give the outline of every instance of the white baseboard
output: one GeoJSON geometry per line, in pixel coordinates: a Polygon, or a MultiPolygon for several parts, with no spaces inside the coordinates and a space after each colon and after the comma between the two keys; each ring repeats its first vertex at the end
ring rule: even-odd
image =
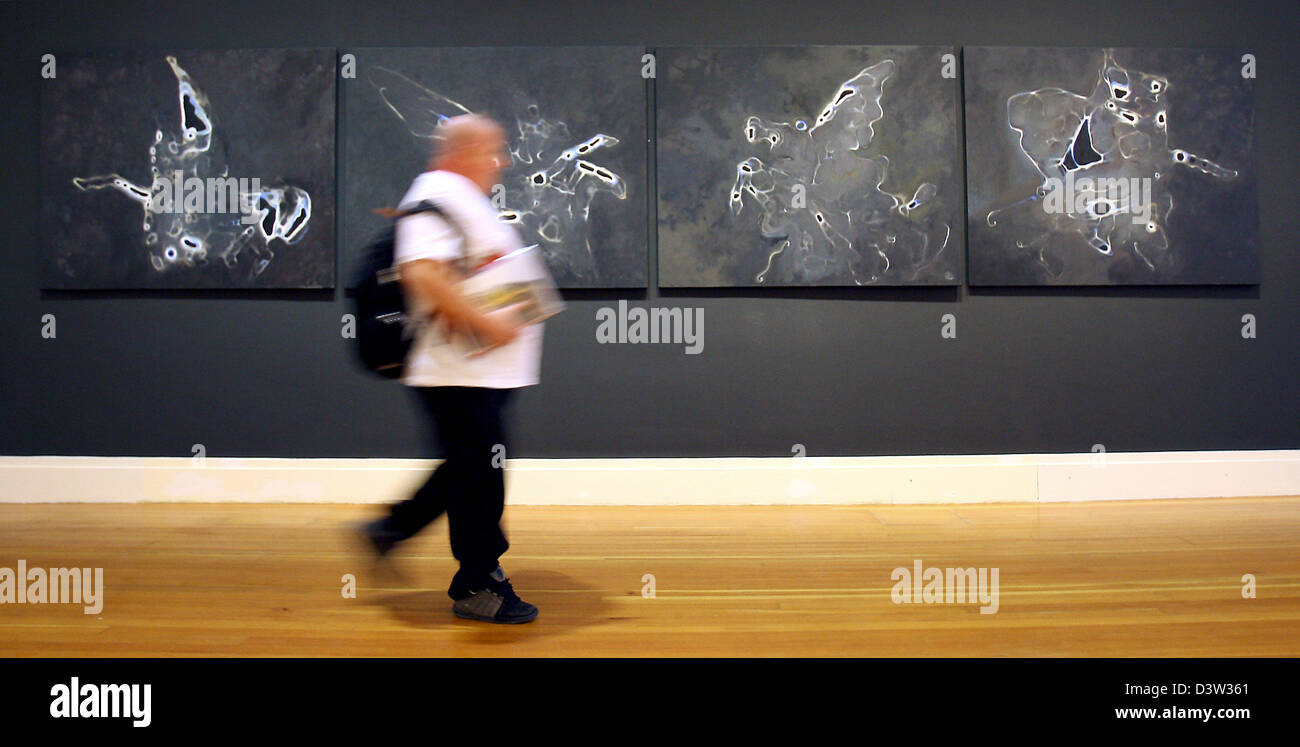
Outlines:
{"type": "MultiPolygon", "coordinates": [[[[663,505],[892,504],[1072,501],[1286,495],[1300,495],[1300,450],[1263,451],[882,457],[595,459],[519,459],[507,461],[508,501],[514,505],[663,505]]],[[[294,502],[387,503],[407,496],[424,478],[434,461],[397,459],[267,459],[156,457],[0,457],[0,502],[294,502]]]]}

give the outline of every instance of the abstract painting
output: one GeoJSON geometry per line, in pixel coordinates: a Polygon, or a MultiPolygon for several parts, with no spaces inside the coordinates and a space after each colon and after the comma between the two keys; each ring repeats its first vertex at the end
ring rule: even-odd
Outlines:
{"type": "Polygon", "coordinates": [[[355,63],[355,79],[344,79],[344,243],[355,253],[384,223],[371,209],[395,206],[426,165],[439,137],[438,124],[447,118],[471,112],[492,117],[506,129],[511,162],[489,195],[501,220],[514,226],[525,245],[537,244],[557,285],[562,288],[645,287],[647,274],[646,179],[646,81],[642,74],[642,47],[553,47],[549,48],[383,48],[345,50],[345,60],[355,63]]]}
{"type": "Polygon", "coordinates": [[[328,288],[334,285],[334,216],[335,56],[331,50],[237,50],[58,56],[42,90],[42,264],[46,288],[68,289],[328,288]]]}
{"type": "Polygon", "coordinates": [[[968,177],[969,278],[972,285],[1098,285],[1247,284],[1260,282],[1257,192],[1254,161],[1252,77],[1250,57],[1228,49],[1198,50],[1041,48],[967,48],[964,59],[968,177]]]}
{"type": "Polygon", "coordinates": [[[957,123],[959,79],[954,49],[943,47],[830,47],[676,48],[659,50],[657,86],[657,166],[660,285],[670,287],[773,286],[958,285],[962,274],[962,205],[957,123]]]}

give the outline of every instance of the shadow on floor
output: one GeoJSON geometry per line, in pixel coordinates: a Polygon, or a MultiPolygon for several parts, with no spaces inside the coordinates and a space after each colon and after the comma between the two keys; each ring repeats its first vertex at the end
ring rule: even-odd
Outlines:
{"type": "Polygon", "coordinates": [[[490,645],[509,643],[577,629],[618,619],[612,616],[613,606],[605,599],[611,592],[587,585],[566,574],[550,571],[521,568],[511,572],[510,581],[522,598],[538,606],[540,615],[534,622],[520,625],[499,625],[456,618],[451,611],[452,602],[443,588],[391,593],[375,598],[373,603],[386,607],[393,617],[413,627],[429,629],[445,629],[449,627],[475,633],[472,642],[490,645]]]}

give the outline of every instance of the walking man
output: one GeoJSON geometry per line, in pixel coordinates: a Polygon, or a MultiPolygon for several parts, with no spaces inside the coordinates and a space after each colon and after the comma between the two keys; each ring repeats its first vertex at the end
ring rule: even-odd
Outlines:
{"type": "Polygon", "coordinates": [[[516,388],[538,384],[543,325],[519,326],[479,311],[456,290],[459,263],[475,266],[518,249],[522,244],[516,230],[501,221],[487,196],[510,161],[503,129],[489,118],[470,114],[445,121],[427,170],[417,177],[399,205],[399,211],[429,201],[443,213],[421,212],[397,220],[395,258],[409,310],[426,321],[411,347],[402,379],[418,400],[444,450],[444,461],[410,499],[392,506],[389,515],[363,528],[369,543],[381,557],[445,513],[448,517],[452,553],[461,565],[448,590],[457,617],[501,623],[526,623],[536,618],[538,609],[518,597],[498,562],[509,546],[500,525],[504,509],[505,410],[516,388]],[[473,354],[447,340],[472,336],[483,347],[473,354]]]}

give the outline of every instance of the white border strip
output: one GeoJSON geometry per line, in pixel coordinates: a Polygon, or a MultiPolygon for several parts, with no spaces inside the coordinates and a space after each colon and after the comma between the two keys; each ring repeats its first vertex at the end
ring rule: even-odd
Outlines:
{"type": "MultiPolygon", "coordinates": [[[[1300,495],[1300,450],[1260,451],[876,457],[602,459],[518,459],[507,462],[511,505],[832,505],[1074,501],[1249,496],[1300,495]]],[[[398,459],[264,459],[157,457],[0,457],[0,503],[105,502],[387,503],[403,498],[419,485],[435,461],[398,459]]]]}

